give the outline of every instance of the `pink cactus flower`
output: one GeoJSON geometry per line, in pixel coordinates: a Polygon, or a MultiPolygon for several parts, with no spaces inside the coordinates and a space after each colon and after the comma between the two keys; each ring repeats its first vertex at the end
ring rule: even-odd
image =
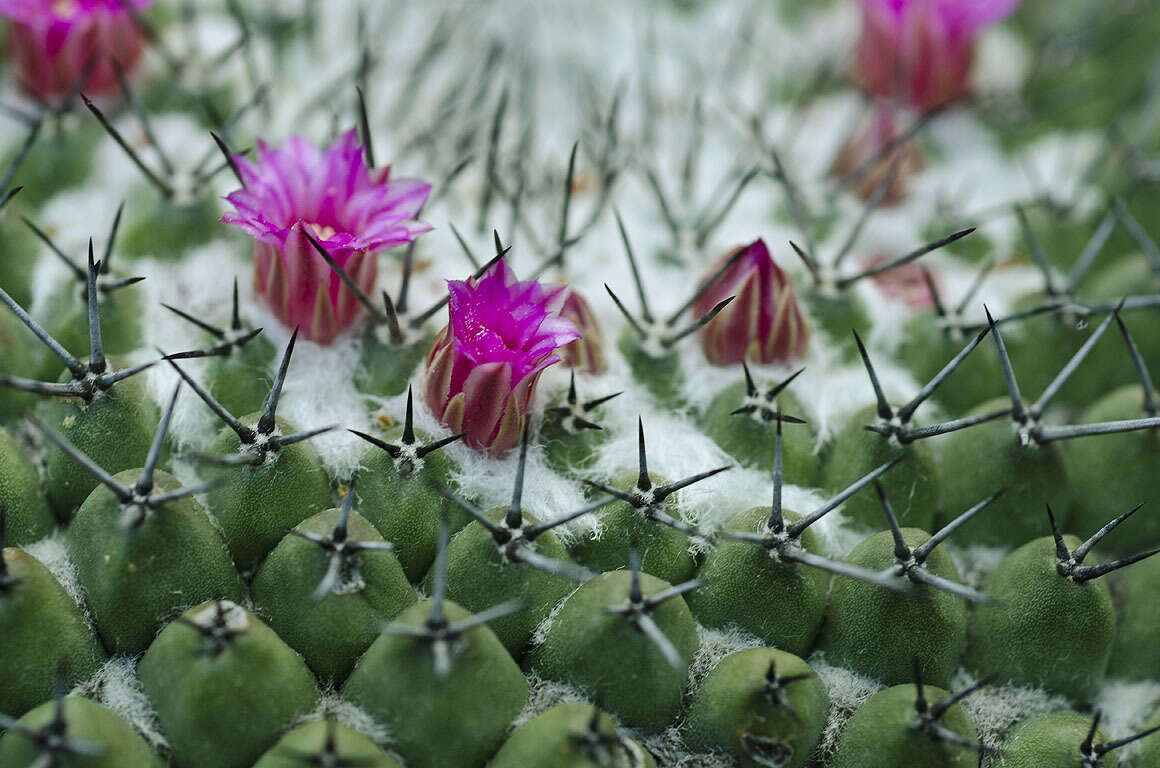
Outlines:
{"type": "Polygon", "coordinates": [[[546,287],[535,281],[519,282],[502,258],[478,280],[449,281],[449,324],[440,331],[427,355],[425,401],[442,423],[455,432],[464,432],[463,443],[497,457],[518,444],[539,376],[546,368],[562,359],[555,351],[581,337],[574,324],[559,314],[568,295],[566,286],[546,287]]]}
{"type": "Polygon", "coordinates": [[[417,179],[390,179],[390,168],[367,169],[356,131],[351,129],[323,151],[297,136],[289,139],[282,148],[272,149],[260,141],[258,163],[234,156],[245,187],[226,197],[237,211],[223,216],[222,221],[237,225],[254,238],[255,289],[284,325],[299,328],[302,336],[325,346],[357,322],[365,311],[353,293],[329,267],[304,234],[310,233],[367,294],[372,294],[377,274],[376,253],[413,241],[432,227],[414,220],[429,195],[430,185],[417,179]]]}
{"type": "Polygon", "coordinates": [[[117,87],[113,61],[125,72],[132,71],[141,55],[146,40],[125,5],[136,11],[149,7],[155,0],[51,0],[0,0],[0,15],[10,18],[9,37],[9,56],[20,84],[31,96],[45,102],[55,102],[81,89],[91,96],[111,91],[117,87]]]}
{"type": "Polygon", "coordinates": [[[576,368],[585,373],[596,374],[604,372],[607,368],[603,336],[596,317],[585,299],[574,290],[570,290],[560,312],[561,316],[573,323],[581,337],[563,347],[560,351],[563,365],[569,368],[576,368]]]}
{"type": "Polygon", "coordinates": [[[867,92],[877,98],[894,100],[924,112],[932,110],[963,97],[966,92],[976,36],[982,28],[1006,18],[1018,7],[1020,0],[861,0],[863,23],[855,61],[856,77],[867,92]]]}
{"type": "Polygon", "coordinates": [[[747,358],[758,363],[777,363],[790,361],[803,355],[808,344],[809,329],[787,274],[775,264],[764,242],[759,239],[747,246],[741,246],[726,254],[709,270],[709,275],[715,274],[743,249],[743,254],[697,300],[694,311],[699,315],[704,314],[725,298],[736,296],[734,300],[700,331],[702,348],[709,361],[718,365],[736,364],[747,358]]]}

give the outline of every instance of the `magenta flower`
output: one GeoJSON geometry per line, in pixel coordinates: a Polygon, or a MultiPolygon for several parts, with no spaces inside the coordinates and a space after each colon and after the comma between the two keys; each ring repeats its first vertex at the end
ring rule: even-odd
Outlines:
{"type": "Polygon", "coordinates": [[[809,328],[787,275],[774,262],[764,242],[760,238],[747,246],[741,246],[726,254],[709,270],[709,275],[715,274],[742,250],[743,254],[701,294],[695,305],[695,313],[702,315],[710,310],[719,302],[731,296],[737,297],[701,330],[700,336],[703,349],[709,361],[718,365],[736,364],[746,359],[762,363],[778,363],[792,360],[803,355],[809,340],[809,328]]]}
{"type": "Polygon", "coordinates": [[[926,112],[965,96],[976,34],[984,27],[1006,18],[1018,7],[1020,0],[860,0],[863,12],[862,32],[856,56],[856,75],[863,88],[874,97],[893,100],[926,112]]]}
{"type": "Polygon", "coordinates": [[[302,336],[324,345],[355,323],[365,311],[353,293],[328,266],[303,233],[309,232],[367,294],[372,294],[377,274],[376,253],[412,241],[432,227],[414,220],[429,195],[430,185],[417,179],[389,179],[390,168],[367,169],[356,131],[352,129],[323,151],[297,136],[289,139],[281,149],[272,149],[260,141],[258,163],[234,156],[245,186],[227,197],[237,211],[221,217],[224,222],[236,224],[254,238],[255,289],[285,326],[300,328],[302,336]]]}
{"type": "Polygon", "coordinates": [[[563,365],[569,368],[577,368],[589,374],[599,374],[606,370],[607,364],[604,349],[604,339],[597,320],[586,300],[574,290],[569,291],[560,312],[561,316],[572,323],[580,335],[580,338],[564,346],[560,351],[563,365]]]}
{"type": "Polygon", "coordinates": [[[581,337],[572,323],[558,315],[566,299],[567,287],[543,287],[537,281],[519,282],[502,258],[478,280],[449,281],[449,324],[440,331],[427,355],[426,402],[441,422],[454,432],[462,432],[466,444],[497,457],[518,444],[538,378],[546,368],[562,359],[554,353],[561,347],[581,337]]]}
{"type": "MultiPolygon", "coordinates": [[[[117,87],[113,61],[126,73],[134,68],[143,51],[144,37],[121,0],[0,0],[0,14],[12,20],[9,30],[9,55],[21,86],[32,96],[46,102],[56,101],[82,88],[90,95],[97,95],[117,87]]],[[[155,0],[126,0],[134,10],[143,10],[155,0]]]]}

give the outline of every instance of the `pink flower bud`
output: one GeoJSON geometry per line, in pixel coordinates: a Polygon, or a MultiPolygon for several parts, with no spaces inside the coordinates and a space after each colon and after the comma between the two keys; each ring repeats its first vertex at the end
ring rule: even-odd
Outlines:
{"type": "Polygon", "coordinates": [[[1018,7],[1020,0],[860,0],[863,12],[863,25],[856,55],[855,74],[864,89],[874,97],[892,100],[925,112],[961,98],[966,94],[975,38],[979,30],[1008,16],[1018,7]]]}
{"type": "Polygon", "coordinates": [[[809,338],[809,329],[792,288],[789,277],[774,262],[764,242],[760,238],[747,246],[742,246],[724,255],[708,272],[711,277],[741,251],[742,255],[695,302],[695,313],[702,316],[719,302],[731,296],[737,297],[701,330],[701,343],[708,361],[718,365],[736,364],[747,358],[758,363],[787,362],[804,354],[809,338]]]}
{"type": "Polygon", "coordinates": [[[590,374],[599,374],[606,370],[607,363],[604,351],[604,340],[597,319],[584,298],[574,290],[570,290],[559,314],[575,326],[581,337],[560,349],[563,366],[577,369],[590,374]]]}
{"type": "Polygon", "coordinates": [[[281,149],[272,149],[259,141],[259,158],[256,164],[239,155],[234,157],[245,186],[227,197],[237,211],[223,216],[222,221],[237,225],[254,238],[255,290],[286,327],[299,327],[303,337],[325,345],[357,322],[364,310],[354,294],[329,267],[306,237],[307,231],[356,282],[365,294],[372,294],[377,274],[376,253],[411,242],[431,227],[414,219],[430,194],[430,184],[414,179],[390,180],[389,168],[367,169],[356,131],[351,129],[323,151],[298,137],[291,137],[281,149]]]}
{"type": "Polygon", "coordinates": [[[442,423],[454,432],[464,433],[463,443],[498,457],[519,443],[538,377],[546,368],[562,359],[554,352],[581,337],[573,324],[559,314],[566,298],[567,287],[545,287],[534,281],[518,282],[502,258],[478,280],[449,281],[449,324],[440,331],[427,355],[425,401],[442,423]]]}
{"type": "MultiPolygon", "coordinates": [[[[914,262],[874,275],[871,279],[886,296],[902,302],[914,310],[928,309],[934,305],[934,298],[923,274],[922,267],[914,262]]],[[[864,261],[863,266],[868,269],[886,262],[889,257],[885,254],[879,253],[864,261]]]]}
{"type": "Polygon", "coordinates": [[[141,11],[155,0],[129,0],[124,4],[119,0],[0,0],[0,14],[12,20],[9,30],[9,56],[15,66],[16,75],[22,87],[33,97],[46,102],[55,102],[67,95],[82,89],[92,97],[117,87],[113,61],[126,73],[133,70],[142,52],[144,37],[125,5],[141,11]]]}

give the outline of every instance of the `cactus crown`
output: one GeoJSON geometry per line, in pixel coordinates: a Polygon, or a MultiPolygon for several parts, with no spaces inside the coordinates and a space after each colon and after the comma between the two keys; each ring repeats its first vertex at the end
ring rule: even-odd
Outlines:
{"type": "Polygon", "coordinates": [[[230,357],[236,349],[241,349],[260,334],[263,328],[247,329],[242,322],[240,315],[238,284],[236,276],[233,285],[231,321],[228,328],[221,328],[208,323],[168,304],[161,305],[181,318],[201,329],[218,341],[207,349],[171,355],[171,359],[184,359],[217,356],[218,357],[230,357]]]}
{"type": "Polygon", "coordinates": [[[1081,768],[1104,768],[1103,757],[1108,753],[1160,731],[1160,725],[1130,736],[1109,742],[1097,744],[1093,743],[1102,717],[1102,710],[1096,709],[1089,731],[1079,749],[1082,761],[1081,768]]]}
{"type": "Polygon", "coordinates": [[[501,522],[497,523],[491,520],[480,510],[446,488],[438,487],[440,493],[467,513],[492,536],[501,557],[505,562],[521,563],[536,569],[582,582],[590,579],[596,574],[573,562],[547,557],[535,551],[533,544],[539,536],[557,527],[603,507],[613,501],[614,497],[607,497],[550,521],[534,524],[523,517],[522,501],[530,425],[524,425],[519,456],[511,501],[501,522]]]}
{"type": "Polygon", "coordinates": [[[382,633],[416,639],[430,646],[434,671],[437,677],[445,678],[450,674],[455,647],[462,636],[471,630],[485,625],[494,620],[517,612],[523,608],[522,601],[516,600],[508,601],[454,623],[448,619],[444,609],[447,579],[447,550],[449,539],[448,525],[445,517],[441,520],[433,577],[433,587],[428,615],[422,626],[417,627],[396,623],[389,623],[380,628],[382,633]]]}
{"type": "Polygon", "coordinates": [[[360,591],[366,586],[360,571],[360,553],[368,551],[390,552],[399,549],[393,543],[385,541],[357,541],[349,538],[348,524],[353,505],[357,474],[351,478],[340,509],[339,518],[330,535],[322,536],[294,528],[290,533],[321,547],[328,556],[328,567],[312,596],[314,601],[320,601],[330,593],[345,594],[360,591]]]}
{"type": "Polygon", "coordinates": [[[218,485],[218,481],[211,481],[200,485],[159,494],[154,493],[154,474],[161,455],[181,386],[179,382],[158,425],[139,478],[133,486],[125,486],[62,435],[35,416],[29,416],[29,420],[48,438],[79,465],[114,494],[121,506],[120,527],[125,531],[136,529],[167,503],[202,493],[218,485]]]}
{"type": "Polygon", "coordinates": [[[705,582],[700,579],[692,579],[670,587],[651,596],[644,596],[641,586],[640,556],[637,542],[633,541],[629,555],[630,579],[630,587],[627,601],[617,606],[611,606],[606,609],[609,613],[623,616],[657,648],[668,663],[675,669],[680,669],[683,664],[679,652],[651,616],[652,611],[665,602],[702,586],[705,582]]]}
{"type": "Polygon", "coordinates": [[[398,443],[389,443],[366,433],[352,429],[348,431],[384,451],[392,458],[396,470],[401,477],[410,477],[423,467],[423,457],[463,437],[463,432],[425,445],[419,442],[414,430],[413,393],[412,388],[409,384],[403,433],[398,443]]]}
{"type": "Polygon", "coordinates": [[[972,507],[942,528],[922,544],[912,548],[906,542],[897,518],[880,483],[876,480],[874,485],[893,537],[895,564],[892,570],[900,577],[904,577],[914,584],[928,586],[974,602],[986,602],[992,600],[989,596],[970,587],[950,581],[931,572],[924,566],[932,551],[945,540],[960,526],[1003,494],[1003,490],[998,491],[972,507]]]}
{"type": "Polygon", "coordinates": [[[603,430],[602,426],[592,421],[588,417],[595,408],[623,394],[623,392],[618,392],[581,403],[578,397],[575,382],[575,370],[571,370],[569,388],[564,405],[547,408],[545,414],[558,418],[565,431],[571,434],[578,434],[585,430],[603,430]]]}
{"type": "Polygon", "coordinates": [[[914,658],[915,700],[914,705],[916,717],[911,727],[923,733],[933,740],[954,745],[977,752],[992,754],[997,751],[980,743],[969,740],[941,724],[941,719],[949,709],[982,688],[994,681],[995,676],[988,677],[932,706],[926,699],[923,683],[920,660],[914,658]]]}
{"type": "Polygon", "coordinates": [[[45,346],[63,361],[73,378],[70,382],[45,382],[0,375],[0,385],[31,393],[52,396],[77,397],[88,403],[118,382],[135,375],[155,364],[151,362],[118,371],[111,371],[105,356],[101,335],[99,293],[97,282],[101,263],[94,260],[93,243],[90,237],[88,248],[88,267],[86,275],[86,292],[90,345],[90,354],[87,362],[83,362],[70,353],[4,291],[0,288],[0,300],[9,307],[22,323],[32,331],[45,346]]]}
{"type": "Polygon", "coordinates": [[[1074,550],[1068,549],[1050,506],[1046,506],[1047,513],[1056,549],[1056,571],[1062,577],[1076,584],[1082,584],[1160,553],[1160,548],[1140,553],[1121,559],[1096,565],[1085,565],[1083,561],[1090,552],[1104,537],[1141,508],[1144,504],[1140,504],[1110,521],[1074,550]]]}

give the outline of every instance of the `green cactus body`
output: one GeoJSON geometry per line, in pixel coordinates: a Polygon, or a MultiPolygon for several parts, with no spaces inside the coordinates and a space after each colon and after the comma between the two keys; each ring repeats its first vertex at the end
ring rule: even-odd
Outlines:
{"type": "MultiPolygon", "coordinates": [[[[925,768],[978,768],[979,756],[970,749],[934,738],[916,726],[916,689],[913,684],[895,686],[875,694],[864,702],[845,725],[829,765],[833,768],[897,768],[901,766],[921,766],[925,768]]],[[[963,707],[955,703],[941,716],[941,726],[970,741],[975,739],[975,729],[963,707]]],[[[937,687],[926,686],[923,693],[930,704],[936,706],[951,695],[937,687]]]]}
{"type": "MultiPolygon", "coordinates": [[[[99,486],[80,507],[67,532],[68,552],[103,644],[111,653],[132,655],[145,651],[167,619],[186,608],[215,598],[241,600],[242,586],[224,541],[199,502],[190,497],[168,502],[149,512],[136,527],[124,528],[124,507],[107,487],[99,486]]],[[[156,492],[171,492],[181,487],[175,478],[157,470],[153,479],[156,492]]],[[[122,484],[131,488],[141,475],[141,470],[128,470],[113,477],[122,484]]]]}
{"type": "MultiPolygon", "coordinates": [[[[144,380],[140,377],[130,377],[100,392],[87,404],[76,398],[55,398],[41,402],[36,412],[45,423],[62,434],[75,446],[108,472],[115,473],[142,466],[148,452],[159,417],[158,408],[146,393],[144,380]]],[[[98,484],[97,480],[55,445],[48,445],[45,454],[45,486],[50,507],[59,520],[67,521],[98,484]]],[[[110,359],[111,368],[121,368],[110,359]]],[[[69,380],[67,372],[60,380],[69,380]]]]}
{"type": "Polygon", "coordinates": [[[221,213],[221,203],[214,195],[201,195],[187,203],[166,200],[150,187],[128,206],[122,246],[125,256],[129,258],[152,257],[163,261],[180,259],[189,251],[208,242],[220,233],[219,220],[221,213]]]}
{"type": "MultiPolygon", "coordinates": [[[[1160,485],[1155,481],[1160,475],[1160,429],[1146,430],[1066,441],[1062,449],[1070,492],[1074,501],[1070,527],[1074,530],[1096,530],[1105,523],[1110,512],[1125,511],[1141,503],[1146,504],[1145,513],[1135,517],[1131,536],[1110,537],[1106,546],[1118,550],[1160,545],[1160,517],[1146,512],[1160,506],[1160,485]]],[[[1077,418],[1077,423],[1085,423],[1134,419],[1146,415],[1141,406],[1143,393],[1137,384],[1116,389],[1094,403],[1077,418]]]]}
{"type": "MultiPolygon", "coordinates": [[[[387,551],[360,551],[339,562],[340,574],[334,586],[317,600],[316,591],[326,578],[333,559],[332,551],[297,535],[287,535],[265,559],[254,577],[252,592],[256,606],[277,634],[304,657],[308,666],[320,677],[342,681],[348,676],[358,658],[378,636],[381,625],[392,619],[417,600],[394,553],[387,551]]],[[[340,510],[332,509],[303,521],[294,531],[323,538],[331,533],[339,520],[340,510]]],[[[351,513],[348,523],[350,541],[383,542],[379,532],[360,515],[351,513]]]]}
{"type": "Polygon", "coordinates": [[[655,768],[655,761],[639,744],[621,735],[610,717],[599,711],[594,717],[594,707],[583,702],[569,702],[552,707],[516,730],[488,764],[488,768],[655,768]]]}
{"type": "MultiPolygon", "coordinates": [[[[1073,712],[1058,712],[1028,719],[1019,725],[1004,742],[998,759],[994,761],[998,768],[1080,768],[1084,765],[1080,748],[1092,729],[1092,718],[1073,712]]],[[[1114,752],[1104,755],[1100,764],[1103,768],[1118,768],[1118,760],[1114,752]]],[[[1102,728],[1097,728],[1093,740],[1097,743],[1104,743],[1108,739],[1102,728]]],[[[1145,761],[1137,763],[1143,767],[1153,764],[1145,761]]]]}
{"type": "Polygon", "coordinates": [[[175,621],[162,630],[139,663],[138,672],[143,689],[157,711],[158,719],[173,751],[176,766],[242,768],[252,765],[276,740],[280,732],[315,706],[319,695],[314,679],[302,659],[262,622],[232,602],[222,601],[203,604],[185,613],[183,618],[198,627],[175,621]]]}
{"type": "MultiPolygon", "coordinates": [[[[904,328],[897,356],[918,381],[930,381],[941,371],[946,362],[954,358],[970,338],[965,334],[960,338],[951,337],[940,325],[937,317],[928,313],[913,315],[904,328]]],[[[1004,395],[1003,375],[997,356],[990,350],[979,350],[966,358],[953,374],[953,379],[938,388],[932,396],[949,413],[957,415],[972,409],[981,403],[1004,395]]]]}
{"type": "MultiPolygon", "coordinates": [[[[711,401],[703,419],[705,431],[723,450],[742,464],[772,471],[773,461],[772,447],[775,422],[765,420],[761,409],[748,414],[730,415],[733,411],[747,404],[747,391],[745,382],[737,382],[721,392],[711,401]]],[[[807,425],[795,425],[786,430],[784,437],[784,469],[786,477],[797,486],[812,486],[816,482],[819,471],[819,459],[814,452],[817,434],[807,425]]],[[[783,413],[800,416],[805,412],[798,399],[788,392],[781,392],[776,401],[783,413]]]]}
{"type": "MultiPolygon", "coordinates": [[[[469,611],[478,613],[495,604],[519,599],[523,607],[518,611],[488,623],[491,629],[515,659],[520,659],[529,645],[534,631],[556,605],[574,589],[574,583],[562,576],[545,572],[524,563],[513,561],[501,553],[492,535],[477,522],[472,522],[452,538],[448,550],[447,597],[469,611]]],[[[529,546],[539,555],[566,562],[570,559],[567,551],[552,532],[548,531],[537,537],[529,546]]],[[[507,511],[506,507],[492,510],[486,516],[494,522],[502,521],[507,511]]],[[[429,570],[425,585],[427,592],[432,591],[434,572],[429,570]]],[[[539,522],[533,515],[523,512],[523,521],[533,525],[539,522]]]]}
{"type": "Polygon", "coordinates": [[[1156,651],[1157,637],[1160,637],[1160,601],[1156,600],[1156,590],[1160,580],[1160,558],[1149,558],[1116,574],[1113,593],[1116,599],[1117,629],[1108,669],[1109,676],[1133,680],[1154,680],[1160,678],[1160,655],[1156,651]]]}
{"type": "MultiPolygon", "coordinates": [[[[826,652],[827,662],[850,668],[891,685],[913,678],[912,660],[917,658],[921,665],[923,678],[939,686],[947,685],[966,644],[967,610],[964,599],[923,585],[915,585],[903,593],[851,579],[834,579],[829,605],[818,646],[826,652]]],[[[882,532],[863,541],[851,551],[845,562],[880,572],[895,565],[891,532],[882,532]]],[[[933,549],[925,566],[932,575],[957,582],[960,576],[949,555],[940,549],[933,549]]],[[[913,548],[931,539],[928,533],[917,529],[905,528],[901,532],[907,545],[913,548]]]]}
{"type": "Polygon", "coordinates": [[[722,750],[733,756],[743,768],[758,768],[774,765],[790,768],[802,768],[808,764],[820,741],[828,711],[829,699],[825,686],[808,665],[795,655],[768,648],[755,648],[734,653],[722,659],[693,693],[687,717],[687,740],[700,751],[722,750]]]}
{"type": "MultiPolygon", "coordinates": [[[[658,605],[652,613],[653,620],[676,650],[680,663],[674,667],[650,640],[626,617],[607,610],[627,604],[630,596],[630,572],[616,571],[602,574],[582,586],[566,600],[553,620],[543,643],[533,649],[530,656],[532,669],[543,677],[577,686],[588,693],[597,705],[607,710],[628,725],[650,731],[659,731],[672,721],[679,707],[689,665],[699,644],[695,622],[684,600],[680,596],[658,605]]],[[[646,598],[668,589],[670,584],[643,572],[641,576],[642,593],[646,598]]]]}
{"type": "MultiPolygon", "coordinates": [[[[1017,373],[1020,389],[1024,392],[1035,394],[1043,392],[1084,341],[1090,331],[1077,328],[1077,318],[1064,314],[1047,313],[1027,318],[1012,326],[1010,333],[1004,328],[1004,338],[1010,357],[1017,373]]],[[[1025,296],[1013,303],[1013,311],[1030,310],[1047,302],[1046,297],[1038,293],[1025,296]]],[[[1064,401],[1067,394],[1075,388],[1075,381],[1088,365],[1086,361],[1061,391],[1060,402],[1064,401]]],[[[1103,339],[1098,346],[1111,343],[1112,339],[1103,339]]],[[[1125,370],[1130,375],[1130,366],[1125,370]]]]}
{"type": "Polygon", "coordinates": [[[0,576],[12,580],[8,585],[0,578],[0,657],[4,660],[0,667],[0,712],[17,717],[50,698],[60,678],[69,687],[93,675],[104,660],[104,653],[77,606],[45,566],[31,556],[15,547],[1,551],[6,573],[0,570],[0,576]]]}
{"type": "MultiPolygon", "coordinates": [[[[141,346],[143,335],[142,321],[146,314],[145,302],[146,294],[145,287],[139,284],[124,287],[110,293],[99,291],[101,311],[101,335],[105,353],[111,355],[129,355],[141,346]]],[[[70,280],[61,284],[60,289],[49,299],[44,313],[46,328],[67,351],[82,359],[89,354],[90,344],[87,301],[84,296],[84,283],[70,280]]],[[[38,377],[51,380],[60,372],[61,362],[55,355],[46,355],[38,377]]]]}
{"type": "Polygon", "coordinates": [[[544,447],[547,460],[551,466],[560,472],[568,474],[577,474],[593,463],[597,448],[607,437],[607,431],[581,428],[577,429],[569,428],[565,423],[565,418],[549,414],[545,419],[540,429],[539,438],[544,447]]]}
{"type": "Polygon", "coordinates": [[[397,345],[385,343],[378,337],[378,329],[372,326],[364,333],[359,369],[355,379],[360,392],[381,397],[393,397],[405,391],[413,373],[430,348],[434,337],[429,333],[416,340],[397,345]]]}
{"type": "MultiPolygon", "coordinates": [[[[32,209],[39,208],[54,195],[79,185],[91,175],[96,147],[105,136],[97,124],[85,125],[53,126],[34,143],[12,180],[12,186],[24,186],[19,199],[21,204],[32,209]]],[[[9,156],[0,161],[0,167],[7,168],[13,157],[9,156]]]]}
{"type": "MultiPolygon", "coordinates": [[[[696,568],[696,562],[689,550],[690,541],[687,535],[665,524],[647,518],[644,510],[626,502],[619,501],[611,504],[598,514],[600,529],[597,535],[580,540],[571,547],[572,554],[578,561],[595,570],[608,572],[628,565],[627,553],[633,541],[637,541],[644,572],[674,584],[688,578],[696,568]]],[[[663,501],[662,510],[669,516],[680,521],[680,513],[674,496],[669,496],[663,501]]],[[[632,490],[636,488],[637,476],[626,474],[621,477],[616,487],[632,490]]],[[[649,473],[654,487],[664,485],[667,481],[649,473]]]]}
{"type": "MultiPolygon", "coordinates": [[[[7,768],[30,768],[34,766],[49,765],[67,768],[162,768],[165,764],[138,733],[123,719],[105,706],[85,698],[71,696],[63,699],[63,738],[66,751],[59,755],[42,749],[31,739],[16,730],[10,730],[0,738],[0,763],[7,768]],[[69,754],[66,749],[73,745],[85,751],[69,754]],[[55,758],[45,763],[45,755],[55,758]]],[[[50,700],[25,715],[17,723],[18,728],[30,731],[50,731],[57,726],[57,703],[50,700]]]]}
{"type": "MultiPolygon", "coordinates": [[[[1001,487],[1006,491],[988,510],[984,518],[977,518],[963,525],[956,535],[959,544],[984,544],[994,546],[1018,546],[1042,534],[1044,528],[1041,510],[1044,503],[1052,503],[1061,512],[1060,524],[1067,523],[1071,495],[1066,495],[1066,475],[1061,451],[1055,443],[1020,445],[1017,428],[1009,418],[1001,418],[939,438],[938,453],[942,467],[940,508],[947,514],[956,514],[1001,487]]],[[[1005,399],[987,402],[967,415],[980,415],[1010,407],[1009,401],[1005,399]]]]}
{"type": "MultiPolygon", "coordinates": [[[[525,704],[528,692],[524,676],[493,632],[487,626],[477,626],[465,632],[452,647],[449,673],[443,678],[436,673],[431,645],[423,639],[386,633],[378,638],[359,661],[343,689],[343,695],[391,731],[394,748],[411,768],[440,768],[451,765],[473,768],[483,765],[499,747],[511,723],[525,704]]],[[[405,611],[395,620],[398,625],[417,628],[424,626],[431,614],[431,601],[423,601],[405,611]]],[[[471,617],[471,613],[447,601],[442,605],[447,618],[455,623],[471,617]]]]}
{"type": "MultiPolygon", "coordinates": [[[[721,539],[705,559],[697,574],[706,583],[686,596],[686,600],[695,617],[706,626],[720,628],[735,626],[760,638],[763,642],[797,655],[805,655],[811,650],[823,619],[831,579],[828,573],[777,558],[768,550],[753,543],[721,539]]],[[[733,516],[725,530],[763,533],[767,530],[768,508],[756,507],[733,516]]],[[[800,544],[807,551],[818,553],[817,535],[807,528],[802,534],[800,544]]],[[[794,512],[783,511],[784,519],[790,523],[800,519],[794,512]]]]}
{"type": "Polygon", "coordinates": [[[809,309],[809,316],[819,328],[829,336],[832,343],[840,344],[843,359],[849,360],[857,356],[854,347],[848,343],[851,328],[865,328],[871,325],[870,317],[863,301],[854,293],[849,291],[831,292],[815,288],[804,289],[799,293],[809,309]]]}
{"type": "MultiPolygon", "coordinates": [[[[252,568],[293,528],[307,518],[330,507],[332,499],[330,483],[312,447],[306,442],[299,442],[268,453],[264,462],[258,466],[216,467],[206,471],[207,479],[222,478],[223,484],[207,492],[208,507],[221,526],[238,568],[244,571],[252,568]]],[[[231,428],[225,426],[209,450],[214,454],[234,454],[248,449],[231,428]]],[[[278,420],[277,433],[292,434],[294,430],[285,422],[278,420]]],[[[252,429],[259,419],[259,413],[239,420],[252,429]]]]}
{"type": "MultiPolygon", "coordinates": [[[[37,471],[31,459],[13,436],[4,428],[0,426],[0,506],[5,509],[4,529],[0,534],[0,540],[14,546],[22,546],[38,540],[51,533],[56,523],[49,509],[37,471]]],[[[0,393],[1,400],[6,393],[0,393]]]]}
{"type": "MultiPolygon", "coordinates": [[[[821,486],[829,492],[836,494],[848,485],[852,478],[860,477],[880,465],[905,455],[906,459],[882,477],[880,482],[892,500],[896,500],[895,507],[901,525],[928,530],[933,526],[939,505],[939,469],[934,451],[927,440],[920,440],[904,445],[893,439],[868,431],[864,427],[875,423],[878,418],[873,406],[854,414],[834,439],[828,450],[822,470],[821,486]]],[[[884,520],[879,502],[871,494],[856,494],[847,500],[842,510],[845,517],[863,529],[881,530],[884,520]]],[[[972,504],[985,493],[971,499],[972,504]]]]}
{"type": "MultiPolygon", "coordinates": [[[[1136,765],[1143,766],[1160,765],[1160,733],[1153,733],[1141,740],[1140,750],[1136,758],[1136,765]]],[[[1146,724],[1146,729],[1160,727],[1160,710],[1159,708],[1146,724]]]]}
{"type": "Polygon", "coordinates": [[[240,348],[232,348],[228,355],[208,358],[206,379],[210,393],[229,413],[248,413],[261,411],[272,383],[269,367],[275,355],[275,349],[269,341],[260,334],[240,348]]]}
{"type": "Polygon", "coordinates": [[[362,768],[402,768],[401,764],[389,756],[369,738],[345,725],[332,721],[316,720],[295,728],[285,735],[255,764],[253,768],[303,768],[307,766],[358,766],[362,768]]]}
{"type": "MultiPolygon", "coordinates": [[[[38,262],[36,241],[30,230],[19,222],[18,218],[10,212],[6,215],[0,214],[0,242],[4,242],[4,248],[0,250],[0,289],[6,291],[20,306],[29,307],[33,298],[32,285],[33,278],[38,262]]],[[[5,369],[9,368],[8,356],[4,355],[5,369]]],[[[0,341],[0,349],[7,350],[0,341]]],[[[4,331],[0,331],[1,339],[4,331]]]]}
{"type": "MultiPolygon", "coordinates": [[[[1029,542],[1005,557],[985,581],[985,589],[996,601],[975,607],[969,625],[965,666],[979,675],[997,673],[1001,681],[1044,688],[1082,702],[1090,701],[1103,681],[1115,637],[1115,615],[1108,587],[1099,580],[1078,584],[1058,574],[1055,544],[1050,536],[1029,542]]],[[[1064,538],[1070,550],[1080,543],[1075,537],[1064,538]]]]}
{"type": "MultiPolygon", "coordinates": [[[[5,310],[0,312],[0,373],[11,376],[20,376],[26,378],[36,378],[42,365],[43,353],[40,347],[33,342],[34,338],[16,316],[5,310]]],[[[15,420],[32,408],[37,399],[35,395],[18,391],[13,389],[3,388],[0,392],[0,425],[15,420]]]]}
{"type": "MultiPolygon", "coordinates": [[[[418,582],[428,570],[435,557],[440,520],[446,514],[451,531],[458,531],[471,519],[465,512],[442,496],[435,487],[448,485],[453,464],[441,451],[429,453],[421,459],[394,459],[385,451],[373,449],[362,456],[359,483],[355,491],[356,508],[386,539],[399,547],[397,556],[410,582],[418,582]]],[[[402,429],[395,429],[387,439],[396,443],[402,429]]],[[[428,444],[430,439],[418,434],[419,444],[428,444]]]]}
{"type": "Polygon", "coordinates": [[[647,388],[662,405],[673,407],[679,406],[682,401],[681,388],[683,376],[678,355],[671,351],[661,351],[655,355],[643,345],[640,338],[631,327],[625,327],[618,338],[617,347],[628,363],[635,378],[647,388]]]}

